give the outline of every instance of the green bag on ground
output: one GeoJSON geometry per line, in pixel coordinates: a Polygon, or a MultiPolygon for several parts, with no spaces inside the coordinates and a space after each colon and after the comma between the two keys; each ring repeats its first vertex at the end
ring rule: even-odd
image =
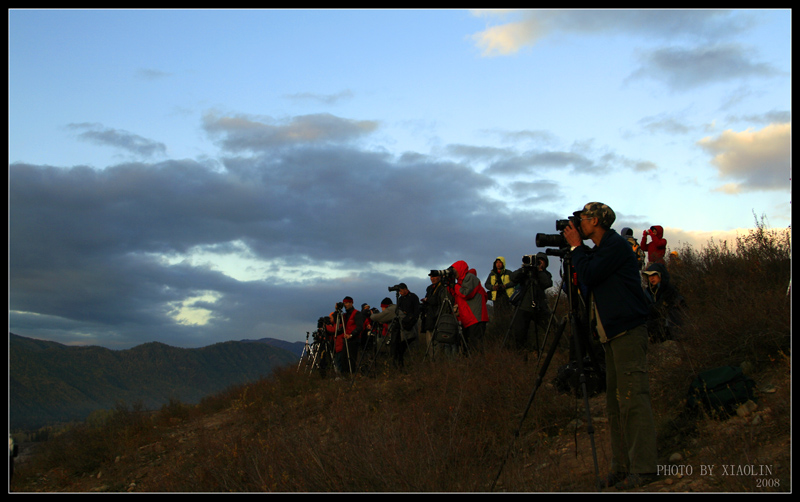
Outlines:
{"type": "Polygon", "coordinates": [[[754,380],[744,374],[741,367],[731,366],[723,366],[701,372],[690,385],[687,406],[693,410],[698,410],[701,405],[711,415],[725,416],[734,414],[738,406],[749,400],[756,400],[753,390],[756,384],[754,380]]]}

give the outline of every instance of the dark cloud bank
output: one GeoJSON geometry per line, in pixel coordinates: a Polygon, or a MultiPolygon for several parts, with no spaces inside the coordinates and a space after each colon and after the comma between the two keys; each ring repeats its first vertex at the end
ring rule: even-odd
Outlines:
{"type": "Polygon", "coordinates": [[[387,294],[387,287],[404,280],[420,294],[428,283],[427,276],[409,277],[393,275],[369,264],[394,264],[426,270],[443,268],[462,258],[484,279],[495,256],[505,255],[513,265],[524,254],[533,253],[535,232],[552,232],[555,219],[566,215],[514,211],[484,194],[496,182],[463,163],[439,161],[418,155],[394,156],[357,147],[357,140],[375,129],[375,124],[322,115],[297,118],[287,122],[207,116],[203,127],[218,140],[224,154],[219,164],[210,165],[190,160],[122,164],[100,169],[79,166],[67,168],[16,163],[9,166],[10,330],[22,335],[43,337],[66,343],[91,343],[120,349],[154,340],[189,348],[232,339],[271,337],[298,340],[346,294],[375,305],[387,294]],[[223,250],[243,242],[257,259],[282,259],[293,265],[332,262],[342,269],[362,270],[349,280],[328,280],[304,274],[291,281],[273,279],[236,280],[210,267],[165,260],[195,250],[223,250]],[[170,314],[177,302],[214,291],[218,300],[198,304],[213,313],[206,325],[180,325],[170,314]]]}

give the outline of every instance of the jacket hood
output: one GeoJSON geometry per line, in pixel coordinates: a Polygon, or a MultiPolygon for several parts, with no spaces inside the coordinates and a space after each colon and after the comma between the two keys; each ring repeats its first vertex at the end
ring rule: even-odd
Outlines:
{"type": "Polygon", "coordinates": [[[623,227],[620,232],[620,236],[621,235],[624,237],[632,236],[633,234],[633,230],[629,227],[623,227]]]}
{"type": "Polygon", "coordinates": [[[546,269],[549,265],[549,259],[547,254],[543,252],[540,252],[536,254],[536,260],[541,259],[543,260],[545,264],[546,269]]]}
{"type": "Polygon", "coordinates": [[[661,278],[661,286],[666,286],[670,283],[670,278],[669,273],[665,265],[660,263],[651,263],[643,273],[650,276],[653,272],[658,274],[661,278]]]}
{"type": "Polygon", "coordinates": [[[658,225],[654,225],[650,227],[655,231],[655,234],[656,238],[660,239],[662,238],[664,233],[663,228],[663,227],[658,225]]]}
{"type": "Polygon", "coordinates": [[[506,267],[506,261],[504,257],[500,256],[499,256],[493,261],[492,266],[492,270],[496,270],[495,266],[495,262],[498,260],[500,260],[501,261],[503,265],[503,269],[507,268],[506,267]]]}
{"type": "Polygon", "coordinates": [[[452,266],[455,270],[459,281],[463,280],[467,273],[469,269],[468,265],[465,261],[462,260],[455,262],[452,266]]]}

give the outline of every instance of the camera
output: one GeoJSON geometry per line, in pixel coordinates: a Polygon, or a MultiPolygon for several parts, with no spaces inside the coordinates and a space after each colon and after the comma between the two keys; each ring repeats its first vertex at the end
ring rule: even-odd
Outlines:
{"type": "Polygon", "coordinates": [[[563,219],[556,220],[555,228],[560,234],[548,234],[536,233],[536,246],[543,248],[551,247],[564,248],[569,247],[563,235],[563,231],[569,226],[570,221],[572,221],[576,229],[580,229],[580,211],[573,213],[573,216],[563,219]]]}
{"type": "Polygon", "coordinates": [[[523,267],[534,267],[538,266],[536,255],[524,255],[522,258],[522,263],[523,267]]]}
{"type": "Polygon", "coordinates": [[[344,307],[344,303],[342,302],[338,302],[337,304],[336,302],[335,310],[338,311],[342,310],[344,307]]]}
{"type": "Polygon", "coordinates": [[[536,246],[542,248],[554,247],[561,248],[568,246],[566,240],[562,234],[549,234],[537,233],[535,238],[536,246]]]}
{"type": "Polygon", "coordinates": [[[431,270],[429,276],[434,277],[440,277],[443,279],[454,279],[456,274],[455,270],[452,266],[444,270],[431,270]]]}
{"type": "Polygon", "coordinates": [[[388,288],[388,290],[389,292],[393,292],[400,291],[400,285],[395,285],[388,288]]]}

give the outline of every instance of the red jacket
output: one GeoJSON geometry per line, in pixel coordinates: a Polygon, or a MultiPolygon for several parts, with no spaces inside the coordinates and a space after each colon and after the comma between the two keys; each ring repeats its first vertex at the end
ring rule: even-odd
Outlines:
{"type": "Polygon", "coordinates": [[[458,311],[458,318],[463,328],[466,328],[480,322],[488,322],[488,310],[486,304],[486,292],[473,270],[470,270],[466,262],[462,261],[455,262],[452,266],[456,271],[457,283],[450,290],[455,300],[458,311]]]}
{"type": "Polygon", "coordinates": [[[663,227],[656,225],[652,226],[650,231],[644,230],[640,248],[648,253],[648,263],[665,263],[664,258],[666,250],[667,242],[663,237],[663,227]],[[646,241],[649,234],[652,238],[651,243],[646,241]]]}
{"type": "Polygon", "coordinates": [[[334,333],[336,326],[336,313],[332,311],[331,316],[332,324],[328,324],[326,328],[328,332],[334,335],[334,350],[336,354],[344,350],[344,334],[351,335],[356,327],[355,317],[356,311],[354,308],[342,313],[342,319],[344,323],[343,330],[341,328],[334,333]]]}

